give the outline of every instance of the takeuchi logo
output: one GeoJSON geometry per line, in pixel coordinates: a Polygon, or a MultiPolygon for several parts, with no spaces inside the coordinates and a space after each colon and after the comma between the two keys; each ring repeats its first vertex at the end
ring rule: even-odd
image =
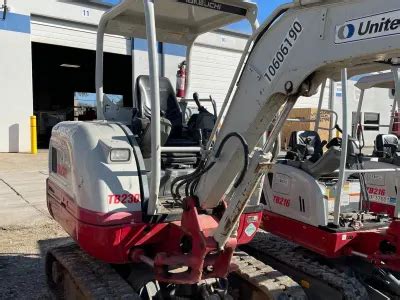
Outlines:
{"type": "Polygon", "coordinates": [[[338,31],[338,38],[342,40],[347,39],[348,39],[354,36],[355,30],[355,26],[352,24],[347,24],[342,26],[341,26],[338,31]]]}
{"type": "Polygon", "coordinates": [[[209,0],[186,0],[186,3],[203,7],[217,10],[221,10],[222,8],[222,4],[209,0]]]}

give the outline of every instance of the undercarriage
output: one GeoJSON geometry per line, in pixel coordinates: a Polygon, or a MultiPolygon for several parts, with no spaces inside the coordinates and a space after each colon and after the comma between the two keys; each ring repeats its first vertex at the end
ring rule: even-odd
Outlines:
{"type": "Polygon", "coordinates": [[[193,285],[178,285],[159,282],[155,280],[153,269],[145,264],[133,264],[117,265],[107,264],[91,257],[79,248],[75,243],[52,249],[48,252],[46,259],[46,272],[50,289],[53,295],[58,299],[200,299],[300,299],[306,299],[303,289],[292,279],[244,252],[237,252],[234,257],[235,271],[226,279],[208,279],[193,285]]]}
{"type": "Polygon", "coordinates": [[[357,257],[345,257],[334,259],[330,259],[269,233],[261,230],[250,243],[240,247],[261,261],[279,270],[292,278],[302,286],[309,299],[400,299],[399,289],[400,285],[396,277],[399,274],[394,274],[381,268],[374,266],[362,259],[357,257]]]}

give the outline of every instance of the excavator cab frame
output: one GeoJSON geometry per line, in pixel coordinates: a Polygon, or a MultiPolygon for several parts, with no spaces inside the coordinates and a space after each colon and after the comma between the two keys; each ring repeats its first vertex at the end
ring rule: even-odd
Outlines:
{"type": "MultiPolygon", "coordinates": [[[[349,139],[351,136],[351,128],[349,125],[349,120],[347,92],[347,71],[345,68],[342,72],[342,121],[343,125],[342,134],[342,143],[341,145],[342,149],[340,161],[339,178],[335,200],[334,221],[334,225],[339,226],[341,202],[341,197],[344,187],[345,182],[352,174],[358,174],[360,179],[360,185],[365,184],[364,177],[367,173],[372,173],[376,174],[381,173],[392,172],[397,175],[395,177],[397,178],[396,187],[400,182],[400,177],[398,176],[400,169],[398,168],[375,169],[369,168],[361,168],[357,167],[356,170],[347,167],[348,163],[348,152],[351,147],[348,147],[349,143],[349,139]]],[[[364,208],[364,201],[368,202],[368,195],[361,193],[360,196],[360,204],[361,212],[364,208]],[[364,199],[365,196],[367,199],[364,199]]],[[[399,217],[400,194],[396,198],[395,218],[399,217]]],[[[361,153],[361,147],[358,143],[356,146],[361,153]]],[[[357,161],[358,165],[363,162],[357,161]]],[[[365,185],[363,189],[367,189],[365,185]]],[[[357,160],[362,158],[358,157],[357,160]]],[[[362,98],[360,102],[362,103],[362,98]]]]}
{"type": "Polygon", "coordinates": [[[398,146],[398,137],[392,134],[396,120],[396,110],[400,104],[398,66],[394,65],[389,72],[363,76],[358,81],[355,86],[361,90],[359,101],[355,117],[352,123],[352,137],[358,140],[362,149],[365,145],[364,128],[369,125],[361,123],[361,115],[366,93],[370,88],[379,88],[388,89],[393,92],[393,101],[390,113],[390,120],[389,124],[378,124],[375,128],[388,128],[387,134],[378,134],[374,142],[374,149],[373,153],[364,157],[363,164],[366,169],[393,169],[388,172],[370,173],[365,175],[368,198],[364,205],[364,209],[375,213],[397,218],[399,217],[398,213],[398,209],[396,204],[398,200],[396,196],[397,192],[398,164],[397,160],[398,146]],[[392,175],[395,171],[395,176],[392,175]]]}
{"type": "MultiPolygon", "coordinates": [[[[354,174],[360,175],[362,174],[392,172],[398,173],[400,169],[396,167],[380,169],[374,168],[362,168],[358,169],[348,168],[348,150],[349,138],[351,137],[361,143],[356,133],[356,128],[362,124],[353,123],[351,128],[348,123],[348,114],[347,85],[348,81],[347,74],[347,69],[343,69],[341,73],[342,77],[342,116],[343,128],[338,127],[338,113],[332,109],[323,109],[324,96],[327,80],[322,81],[316,117],[312,119],[296,118],[288,118],[286,121],[302,123],[314,123],[314,131],[323,130],[328,131],[330,140],[335,130],[340,132],[342,136],[341,140],[340,165],[337,170],[338,178],[335,189],[335,196],[333,213],[334,217],[331,225],[340,227],[340,219],[344,186],[345,182],[354,174]],[[331,125],[327,128],[320,126],[320,122],[322,113],[327,113],[331,115],[330,122],[331,125]],[[334,121],[332,120],[334,115],[334,121]]],[[[384,73],[380,75],[372,75],[370,80],[377,79],[376,84],[370,82],[364,83],[361,78],[361,83],[355,84],[361,88],[361,94],[358,106],[357,116],[359,117],[365,91],[362,87],[370,88],[375,87],[386,87],[396,89],[397,85],[393,79],[388,81],[384,73]],[[380,76],[379,79],[375,77],[380,76]]],[[[335,83],[331,79],[329,102],[331,103],[334,96],[335,83]]],[[[364,208],[363,202],[369,201],[361,194],[360,201],[360,213],[364,208]]],[[[398,99],[395,95],[392,111],[393,116],[398,99]]],[[[394,65],[392,68],[394,74],[397,74],[398,68],[394,65]]],[[[393,120],[391,120],[391,125],[382,125],[382,127],[391,127],[393,120]]],[[[399,208],[396,209],[395,219],[399,217],[397,213],[399,208]]],[[[354,145],[361,151],[362,146],[358,145],[354,145]]],[[[325,226],[329,223],[319,224],[319,226],[325,226]]],[[[397,195],[397,201],[400,200],[397,195]]]]}
{"type": "MultiPolygon", "coordinates": [[[[387,174],[381,175],[377,173],[385,172],[369,173],[376,169],[390,169],[389,176],[392,172],[396,172],[398,168],[386,164],[382,167],[378,167],[378,162],[369,159],[363,154],[363,168],[366,179],[366,190],[363,195],[368,199],[364,199],[359,207],[375,213],[386,213],[393,217],[394,213],[395,204],[393,200],[396,200],[395,189],[396,183],[389,180],[392,186],[387,188],[387,180],[383,179],[384,183],[380,183],[379,187],[375,184],[376,178],[380,178],[387,174]],[[374,197],[374,193],[377,189],[378,196],[386,196],[384,202],[380,201],[371,201],[370,196],[374,197]],[[392,202],[386,202],[389,196],[392,202]],[[372,187],[374,190],[370,190],[372,187]],[[380,194],[385,193],[385,195],[380,194]]],[[[399,85],[397,80],[399,68],[393,65],[390,72],[362,76],[355,85],[361,91],[355,118],[352,121],[352,131],[350,136],[359,143],[360,153],[365,143],[363,136],[363,132],[362,128],[369,125],[360,124],[362,106],[364,102],[364,96],[367,89],[374,88],[386,88],[395,91],[391,112],[390,124],[384,125],[376,125],[380,127],[388,128],[391,134],[395,117],[396,107],[399,107],[399,93],[397,92],[399,85]],[[361,127],[361,135],[357,132],[361,127]]],[[[322,109],[324,102],[324,94],[327,82],[325,80],[321,85],[317,111],[315,118],[311,119],[297,118],[290,118],[286,121],[305,123],[314,123],[314,131],[324,130],[329,132],[329,142],[332,138],[333,132],[338,129],[338,113],[330,108],[328,109],[322,109]],[[327,113],[331,115],[330,124],[329,128],[321,127],[320,122],[322,113],[327,113]]],[[[330,80],[329,90],[329,103],[332,103],[334,95],[335,83],[330,80]]],[[[348,176],[352,175],[350,170],[345,170],[348,174],[348,176]]],[[[340,168],[339,173],[344,172],[340,168]]],[[[346,107],[343,107],[343,114],[346,107]]],[[[395,175],[392,179],[397,177],[395,175]]]]}
{"type": "MultiPolygon", "coordinates": [[[[242,20],[248,20],[254,33],[258,26],[257,15],[257,5],[251,2],[239,0],[215,2],[211,1],[165,0],[161,1],[141,0],[124,0],[104,14],[101,18],[97,34],[96,59],[96,85],[97,115],[99,120],[104,120],[103,63],[104,33],[122,35],[130,37],[147,39],[148,49],[148,57],[151,105],[153,111],[160,111],[160,98],[159,94],[160,86],[158,51],[158,42],[172,43],[187,46],[186,59],[187,68],[186,93],[185,98],[189,98],[192,67],[192,51],[196,38],[200,35],[242,20]]],[[[148,215],[156,215],[160,213],[159,193],[161,176],[161,153],[168,153],[177,152],[182,153],[200,152],[202,147],[162,147],[160,134],[161,126],[161,116],[156,113],[151,116],[151,178],[149,186],[149,199],[147,209],[148,215]]]]}
{"type": "Polygon", "coordinates": [[[357,109],[355,118],[352,124],[352,136],[355,137],[357,136],[357,130],[359,126],[365,127],[369,125],[365,124],[360,124],[362,108],[364,103],[366,91],[372,88],[377,88],[388,89],[394,91],[393,95],[393,100],[390,119],[390,123],[383,125],[377,125],[377,127],[381,127],[388,128],[388,134],[392,133],[393,128],[396,109],[399,109],[400,105],[400,93],[398,92],[400,88],[399,75],[399,66],[393,66],[389,72],[382,73],[364,76],[360,78],[357,82],[355,86],[361,90],[357,109]]]}

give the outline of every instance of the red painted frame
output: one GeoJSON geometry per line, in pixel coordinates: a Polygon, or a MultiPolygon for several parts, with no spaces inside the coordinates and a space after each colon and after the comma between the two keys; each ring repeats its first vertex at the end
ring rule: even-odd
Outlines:
{"type": "Polygon", "coordinates": [[[186,199],[186,204],[181,221],[149,224],[142,221],[142,212],[127,212],[101,213],[87,210],[78,206],[74,200],[53,182],[47,179],[47,203],[49,212],[53,217],[79,245],[86,252],[99,260],[110,263],[119,264],[131,263],[144,255],[154,260],[156,279],[163,282],[182,284],[192,284],[207,278],[226,277],[231,268],[231,258],[237,245],[249,242],[254,236],[256,232],[248,234],[245,229],[251,224],[258,229],[261,221],[262,211],[243,214],[240,220],[237,238],[231,238],[221,252],[212,235],[218,224],[219,220],[212,216],[198,213],[194,199],[190,198],[186,199]],[[181,243],[183,236],[190,237],[192,247],[189,253],[182,253],[181,243]],[[186,266],[188,271],[176,274],[167,273],[165,269],[186,266]]]}
{"type": "Polygon", "coordinates": [[[303,223],[274,213],[264,209],[263,219],[261,227],[265,230],[302,246],[305,248],[329,258],[334,258],[351,255],[361,255],[375,265],[395,271],[400,271],[400,220],[393,220],[388,227],[381,228],[373,230],[362,230],[337,233],[303,223]],[[382,251],[382,245],[391,245],[394,251],[382,251]]]}
{"type": "Polygon", "coordinates": [[[375,213],[381,213],[386,214],[390,217],[393,217],[394,215],[395,209],[395,205],[391,204],[387,204],[383,203],[370,201],[369,206],[369,211],[375,213]]]}

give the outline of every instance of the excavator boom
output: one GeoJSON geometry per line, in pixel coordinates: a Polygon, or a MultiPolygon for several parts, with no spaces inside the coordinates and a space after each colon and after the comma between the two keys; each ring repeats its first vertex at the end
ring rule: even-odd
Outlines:
{"type": "MultiPolygon", "coordinates": [[[[214,149],[209,158],[215,165],[200,178],[196,193],[203,208],[213,208],[219,203],[242,167],[243,155],[242,146],[235,138],[225,142],[225,137],[232,133],[237,133],[244,137],[251,152],[277,114],[288,100],[302,96],[310,96],[315,93],[318,87],[327,77],[338,80],[342,69],[347,67],[349,75],[354,75],[387,68],[393,58],[400,57],[400,8],[398,0],[356,0],[352,1],[336,0],[304,1],[298,0],[280,8],[273,14],[273,18],[265,22],[252,37],[253,43],[244,66],[239,66],[243,71],[235,78],[237,89],[228,96],[230,104],[216,138],[214,149]],[[215,159],[213,155],[224,141],[224,150],[215,159]]],[[[245,202],[247,197],[242,197],[245,202]]]]}

